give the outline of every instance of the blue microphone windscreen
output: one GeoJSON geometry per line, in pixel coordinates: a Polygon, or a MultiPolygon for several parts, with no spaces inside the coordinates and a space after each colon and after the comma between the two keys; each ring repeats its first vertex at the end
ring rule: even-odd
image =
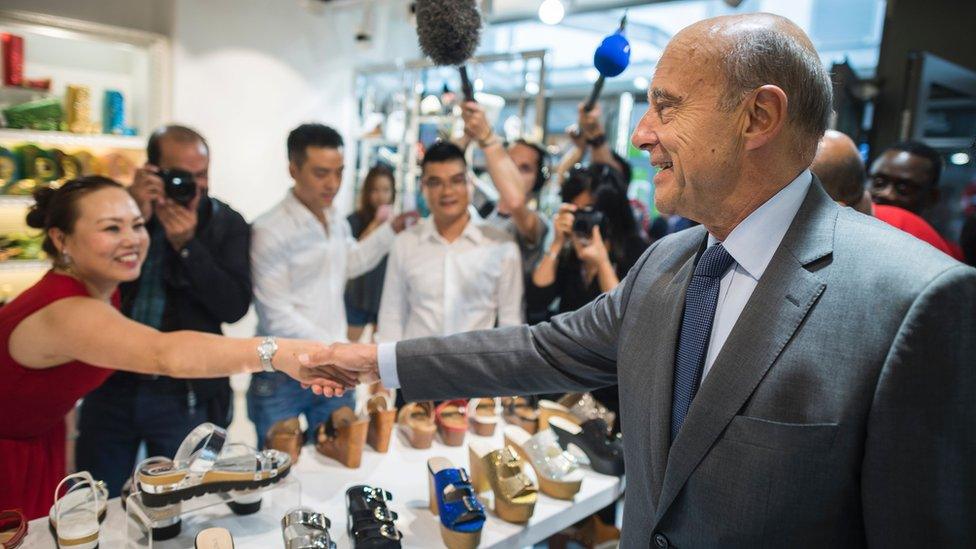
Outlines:
{"type": "Polygon", "coordinates": [[[624,71],[629,66],[631,47],[625,36],[616,33],[605,38],[594,54],[594,65],[601,75],[608,77],[615,77],[624,71]]]}

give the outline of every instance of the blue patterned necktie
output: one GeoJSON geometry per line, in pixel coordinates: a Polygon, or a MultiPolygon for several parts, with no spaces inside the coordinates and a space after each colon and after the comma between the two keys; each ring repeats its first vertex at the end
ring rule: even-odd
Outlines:
{"type": "Polygon", "coordinates": [[[697,263],[692,279],[686,293],[675,363],[671,419],[671,442],[675,440],[700,385],[706,353],[708,346],[719,293],[721,278],[735,261],[720,243],[707,248],[697,263]]]}

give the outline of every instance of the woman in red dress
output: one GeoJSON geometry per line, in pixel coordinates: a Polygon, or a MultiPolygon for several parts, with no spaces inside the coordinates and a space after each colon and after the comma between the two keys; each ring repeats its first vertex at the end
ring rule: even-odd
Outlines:
{"type": "MultiPolygon", "coordinates": [[[[148,247],[148,236],[138,207],[123,187],[110,179],[92,176],[70,181],[57,190],[42,189],[35,193],[36,203],[27,216],[29,226],[45,230],[44,249],[54,261],[54,267],[37,283],[0,310],[0,510],[21,508],[29,520],[45,515],[51,505],[55,487],[65,474],[65,416],[80,398],[99,385],[115,370],[180,377],[215,377],[262,370],[258,338],[236,339],[189,331],[163,333],[125,318],[119,311],[117,284],[137,278],[148,247]]],[[[318,375],[312,365],[324,363],[329,350],[322,343],[281,339],[271,365],[304,383],[336,386],[318,375]]]]}

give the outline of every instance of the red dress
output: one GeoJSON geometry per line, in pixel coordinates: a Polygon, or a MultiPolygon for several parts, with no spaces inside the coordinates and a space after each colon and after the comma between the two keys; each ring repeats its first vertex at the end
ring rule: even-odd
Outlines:
{"type": "MultiPolygon", "coordinates": [[[[80,398],[103,383],[114,370],[97,367],[76,361],[45,369],[28,369],[16,362],[9,354],[9,339],[12,332],[27,316],[60,299],[77,296],[90,296],[81,281],[49,270],[42,279],[0,310],[0,510],[20,508],[29,520],[48,514],[56,486],[66,474],[65,447],[65,417],[80,398]]],[[[119,296],[117,290],[112,299],[113,305],[119,308],[119,296]]]]}

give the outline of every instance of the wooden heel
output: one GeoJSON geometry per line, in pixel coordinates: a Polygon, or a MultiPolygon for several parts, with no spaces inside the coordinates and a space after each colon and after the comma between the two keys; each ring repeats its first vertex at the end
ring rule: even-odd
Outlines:
{"type": "Polygon", "coordinates": [[[469,446],[469,469],[471,484],[476,493],[482,493],[491,490],[491,487],[482,457],[477,453],[475,449],[469,446]]]}
{"type": "Polygon", "coordinates": [[[503,498],[495,497],[495,512],[503,521],[514,523],[524,523],[529,521],[534,511],[534,502],[531,504],[517,504],[507,501],[503,498]]]}
{"type": "Polygon", "coordinates": [[[442,425],[438,425],[438,429],[443,443],[448,446],[456,447],[463,446],[466,432],[464,429],[459,430],[445,427],[442,425]]]}
{"type": "Polygon", "coordinates": [[[360,466],[370,422],[364,418],[358,418],[350,408],[343,407],[334,412],[330,420],[333,429],[329,429],[325,423],[320,424],[317,430],[317,451],[326,456],[335,459],[348,468],[356,468],[360,466]],[[333,436],[328,436],[331,430],[333,436]]]}
{"type": "Polygon", "coordinates": [[[429,491],[429,508],[434,516],[439,516],[439,510],[436,491],[436,486],[433,472],[428,465],[429,491]]]}
{"type": "Polygon", "coordinates": [[[388,452],[393,426],[396,420],[396,410],[382,410],[370,413],[370,419],[367,437],[367,443],[378,452],[384,453],[388,452]]]}
{"type": "Polygon", "coordinates": [[[441,524],[440,528],[442,540],[448,549],[475,549],[480,544],[481,536],[481,530],[469,533],[453,531],[441,524]]]}
{"type": "Polygon", "coordinates": [[[484,423],[477,421],[474,417],[471,420],[472,429],[476,435],[481,436],[489,437],[494,435],[495,429],[497,423],[494,422],[490,423],[484,423]]]}

